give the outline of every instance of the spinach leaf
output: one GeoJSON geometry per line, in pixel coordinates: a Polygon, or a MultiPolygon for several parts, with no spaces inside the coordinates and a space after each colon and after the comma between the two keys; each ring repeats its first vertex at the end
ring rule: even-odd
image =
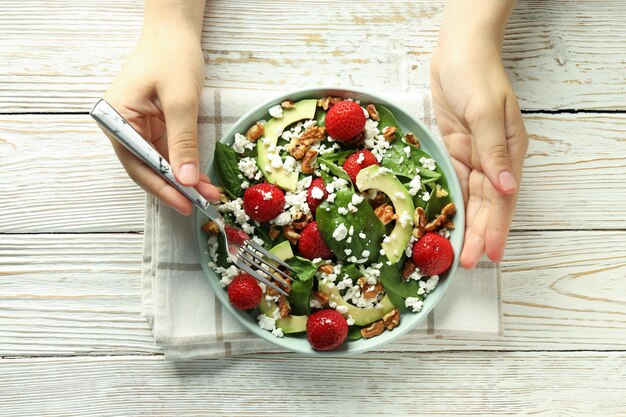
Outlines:
{"type": "Polygon", "coordinates": [[[226,244],[225,239],[222,233],[217,234],[218,241],[217,258],[215,261],[216,265],[223,268],[227,268],[231,265],[228,260],[228,256],[226,244]]]}
{"type": "Polygon", "coordinates": [[[310,314],[310,302],[314,280],[309,279],[305,281],[301,281],[297,280],[292,282],[291,286],[291,290],[289,294],[288,299],[291,309],[293,315],[306,315],[310,314]]]}
{"type": "Polygon", "coordinates": [[[350,178],[343,168],[342,168],[338,166],[332,162],[322,157],[318,157],[317,159],[319,163],[321,163],[327,166],[332,174],[340,178],[342,178],[346,180],[351,184],[353,183],[352,182],[350,178]]]}
{"type": "Polygon", "coordinates": [[[378,128],[381,132],[384,128],[389,126],[397,128],[394,141],[398,140],[404,136],[404,135],[395,117],[392,112],[383,105],[377,104],[375,106],[378,113],[380,119],[378,123],[378,128]]]}
{"type": "Polygon", "coordinates": [[[362,338],[362,336],[361,332],[362,326],[354,325],[349,328],[347,336],[347,340],[352,341],[358,340],[362,338]]]}
{"type": "Polygon", "coordinates": [[[349,156],[356,152],[353,150],[345,150],[347,151],[343,151],[331,154],[327,154],[322,157],[326,161],[333,162],[337,162],[337,164],[342,165],[349,156]]]}
{"type": "Polygon", "coordinates": [[[309,260],[298,256],[294,256],[286,261],[296,272],[297,276],[300,281],[306,281],[311,279],[314,275],[317,270],[317,266],[309,260]]]}
{"type": "Polygon", "coordinates": [[[423,168],[419,161],[421,157],[430,158],[428,154],[422,150],[406,143],[401,140],[395,140],[383,158],[381,164],[382,166],[390,169],[395,175],[413,179],[416,175],[420,175],[420,177],[425,178],[425,182],[437,181],[441,176],[441,172],[437,170],[433,171],[423,168]],[[409,147],[409,154],[407,155],[405,148],[409,147]]]}
{"type": "Polygon", "coordinates": [[[341,270],[342,276],[345,275],[354,280],[356,280],[364,275],[363,274],[354,264],[347,264],[349,265],[344,265],[341,270]]]}
{"type": "Polygon", "coordinates": [[[330,203],[326,200],[316,209],[316,217],[318,228],[323,239],[337,258],[346,261],[353,256],[359,259],[367,258],[368,262],[372,262],[378,257],[380,246],[385,234],[385,228],[376,215],[370,204],[365,199],[356,205],[357,211],[344,214],[339,214],[339,208],[347,208],[355,193],[350,190],[342,190],[337,192],[334,202],[330,203]],[[332,236],[339,226],[354,230],[352,235],[347,234],[342,240],[338,241],[332,236]],[[365,251],[369,251],[369,255],[365,257],[361,254],[365,251]],[[358,237],[360,232],[365,233],[365,238],[358,237]]]}
{"type": "Polygon", "coordinates": [[[317,123],[317,126],[324,127],[325,125],[325,116],[326,118],[327,111],[322,109],[318,107],[316,110],[315,115],[315,119],[317,123]]]}
{"type": "Polygon", "coordinates": [[[225,191],[231,198],[235,199],[244,195],[241,186],[243,175],[239,170],[237,157],[235,151],[230,146],[220,142],[217,142],[215,152],[215,160],[217,171],[225,191]]]}
{"type": "Polygon", "coordinates": [[[405,303],[405,299],[409,297],[422,297],[417,294],[419,288],[419,284],[416,280],[411,280],[407,282],[403,281],[402,276],[402,268],[405,259],[404,257],[398,262],[392,265],[388,265],[386,256],[379,258],[379,262],[383,262],[383,265],[380,269],[380,281],[393,304],[398,308],[402,310],[406,310],[405,303]]]}

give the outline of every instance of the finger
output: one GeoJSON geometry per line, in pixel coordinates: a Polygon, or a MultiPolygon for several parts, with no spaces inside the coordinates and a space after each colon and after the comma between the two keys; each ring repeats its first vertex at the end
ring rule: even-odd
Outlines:
{"type": "Polygon", "coordinates": [[[464,204],[467,205],[468,200],[469,196],[469,185],[470,169],[464,164],[459,161],[455,157],[451,156],[451,161],[457,175],[461,186],[464,204]]]}
{"type": "Polygon", "coordinates": [[[485,250],[489,258],[494,262],[500,262],[503,257],[514,212],[516,200],[516,195],[502,195],[498,193],[493,193],[491,202],[489,220],[485,236],[485,250]]]}
{"type": "Polygon", "coordinates": [[[525,156],[528,149],[528,136],[518,102],[515,96],[511,94],[507,99],[505,107],[506,126],[507,148],[513,172],[520,184],[521,182],[522,170],[525,156]]]}
{"type": "Polygon", "coordinates": [[[173,208],[183,214],[188,215],[192,213],[192,205],[190,201],[140,160],[124,147],[116,141],[110,138],[112,142],[114,150],[131,179],[147,192],[158,198],[168,206],[173,208]]]}
{"type": "Polygon", "coordinates": [[[507,194],[513,193],[517,190],[518,186],[512,171],[508,153],[505,131],[505,101],[503,100],[501,105],[486,106],[477,111],[467,119],[476,147],[480,161],[480,166],[493,185],[499,192],[507,194]]]}
{"type": "Polygon", "coordinates": [[[199,92],[192,82],[186,81],[180,81],[175,84],[161,88],[159,95],[165,117],[170,162],[175,176],[180,183],[187,186],[195,186],[199,180],[199,155],[197,139],[197,123],[199,92]]]}
{"type": "Polygon", "coordinates": [[[471,225],[466,234],[464,245],[460,260],[464,268],[469,269],[474,268],[485,251],[485,235],[490,213],[490,202],[486,197],[491,189],[493,190],[492,185],[479,173],[476,174],[471,182],[474,190],[473,192],[475,197],[480,196],[480,205],[477,210],[474,206],[469,208],[476,213],[469,212],[471,225]]]}

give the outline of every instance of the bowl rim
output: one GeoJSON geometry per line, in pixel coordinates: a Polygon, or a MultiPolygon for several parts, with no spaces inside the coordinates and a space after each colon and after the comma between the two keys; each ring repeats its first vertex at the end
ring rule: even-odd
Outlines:
{"type": "MultiPolygon", "coordinates": [[[[369,96],[377,100],[376,102],[392,108],[393,115],[401,114],[419,126],[428,136],[429,145],[435,147],[443,157],[443,161],[437,160],[437,164],[441,166],[445,173],[449,188],[456,187],[455,199],[461,202],[464,208],[464,202],[460,184],[449,155],[443,144],[437,137],[434,132],[419,119],[393,104],[393,100],[388,97],[385,93],[373,92],[365,88],[333,86],[312,86],[281,92],[277,91],[275,95],[250,109],[242,116],[219,138],[219,142],[230,143],[236,132],[242,131],[241,126],[253,123],[259,119],[249,120],[254,115],[263,110],[266,114],[268,108],[294,96],[309,96],[313,98],[320,98],[328,95],[349,97],[353,95],[369,96]]],[[[202,271],[220,303],[235,317],[237,321],[256,336],[266,340],[282,349],[310,356],[339,356],[352,355],[374,350],[397,339],[413,329],[426,318],[443,297],[453,279],[459,265],[460,247],[455,249],[455,258],[443,282],[439,282],[435,290],[437,294],[436,300],[428,304],[424,303],[424,308],[416,314],[416,318],[404,328],[398,328],[384,339],[377,338],[367,339],[368,343],[364,346],[328,351],[315,351],[307,344],[307,349],[291,346],[281,341],[285,339],[273,336],[271,332],[260,328],[258,324],[242,319],[239,314],[249,314],[234,308],[228,301],[226,293],[217,280],[211,278],[211,274],[218,276],[207,264],[201,262],[202,271]]],[[[194,207],[194,233],[196,250],[200,262],[203,256],[199,239],[207,236],[200,231],[202,214],[194,207]]],[[[464,210],[458,210],[455,220],[455,233],[460,234],[461,247],[464,238],[465,226],[465,215],[464,210]]],[[[211,156],[202,171],[207,173],[212,165],[213,159],[211,156]]]]}

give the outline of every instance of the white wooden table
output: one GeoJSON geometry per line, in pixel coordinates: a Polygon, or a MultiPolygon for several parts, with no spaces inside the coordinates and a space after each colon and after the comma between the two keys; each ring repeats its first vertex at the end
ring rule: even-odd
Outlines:
{"type": "MultiPolygon", "coordinates": [[[[305,359],[292,355],[265,355],[186,363],[165,363],[140,312],[140,253],[142,237],[143,195],[121,169],[104,169],[116,161],[108,144],[86,113],[91,105],[102,94],[135,43],[141,26],[142,1],[71,0],[29,1],[0,1],[0,369],[0,416],[119,415],[358,415],[456,414],[626,415],[626,1],[520,1],[507,31],[504,58],[524,111],[531,142],[525,168],[525,182],[502,270],[504,336],[479,339],[430,340],[411,346],[413,353],[374,353],[346,359],[305,359]]],[[[378,89],[428,89],[428,61],[436,39],[444,1],[249,1],[209,1],[203,38],[207,86],[285,89],[306,84],[342,83],[378,89]]]]}

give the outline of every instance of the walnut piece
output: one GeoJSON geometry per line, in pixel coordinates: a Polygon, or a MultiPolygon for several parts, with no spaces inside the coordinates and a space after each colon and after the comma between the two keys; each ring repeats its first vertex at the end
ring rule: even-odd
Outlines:
{"type": "Polygon", "coordinates": [[[323,110],[327,110],[335,104],[339,103],[339,102],[343,101],[343,99],[339,97],[332,97],[328,96],[317,100],[317,105],[323,109],[323,110]]]}
{"type": "Polygon", "coordinates": [[[318,267],[318,271],[324,273],[328,274],[333,273],[334,269],[334,268],[333,264],[325,264],[318,267]]]}
{"type": "Polygon", "coordinates": [[[202,226],[202,230],[206,233],[210,235],[214,235],[219,233],[221,231],[220,230],[216,223],[210,220],[202,226]]]}
{"type": "Polygon", "coordinates": [[[375,121],[380,121],[380,117],[378,113],[374,104],[370,104],[366,106],[366,109],[370,118],[375,121]]]}
{"type": "Polygon", "coordinates": [[[454,203],[450,203],[443,207],[441,213],[433,220],[427,224],[423,229],[427,232],[431,232],[439,230],[447,220],[451,217],[456,213],[456,208],[454,203]]]}
{"type": "Polygon", "coordinates": [[[435,194],[437,198],[440,198],[447,197],[449,194],[447,190],[446,190],[438,184],[436,185],[435,194]]]}
{"type": "Polygon", "coordinates": [[[395,139],[396,127],[390,126],[388,126],[383,129],[382,133],[385,140],[390,143],[395,139]]]}
{"type": "Polygon", "coordinates": [[[302,144],[296,144],[298,145],[293,146],[288,149],[288,152],[297,160],[299,160],[303,158],[308,150],[309,150],[311,146],[302,144]]]}
{"type": "Polygon", "coordinates": [[[284,109],[292,109],[296,106],[295,105],[293,100],[286,100],[282,102],[281,103],[281,107],[284,109]]]}
{"type": "Polygon", "coordinates": [[[273,225],[272,224],[269,228],[269,230],[268,234],[271,240],[275,240],[280,234],[280,231],[277,226],[273,225]]]}
{"type": "Polygon", "coordinates": [[[408,259],[404,262],[402,272],[402,280],[407,281],[411,274],[416,270],[416,266],[412,260],[408,259]]]}
{"type": "Polygon", "coordinates": [[[312,219],[312,215],[309,213],[305,213],[298,211],[299,215],[296,220],[293,220],[291,224],[296,230],[301,230],[305,228],[310,222],[312,219]]]}
{"type": "Polygon", "coordinates": [[[321,141],[325,139],[325,127],[311,126],[302,133],[299,138],[299,143],[303,145],[307,145],[309,146],[317,142],[321,141]]]}
{"type": "Polygon", "coordinates": [[[377,191],[376,195],[373,199],[369,200],[370,204],[375,208],[379,207],[381,205],[385,202],[386,198],[387,197],[385,193],[381,191],[377,191]]]}
{"type": "Polygon", "coordinates": [[[455,226],[452,220],[448,219],[442,224],[443,228],[445,228],[449,230],[454,230],[455,228],[455,226]]]}
{"type": "Polygon", "coordinates": [[[283,318],[288,316],[291,312],[289,304],[288,304],[285,296],[281,294],[281,295],[278,300],[278,306],[280,313],[280,317],[283,318]]]}
{"type": "Polygon", "coordinates": [[[379,320],[371,324],[367,327],[365,327],[361,329],[361,333],[362,337],[366,339],[374,337],[379,335],[383,333],[385,329],[385,325],[383,321],[379,320]]]}
{"type": "Polygon", "coordinates": [[[424,235],[424,229],[427,223],[426,214],[423,208],[417,206],[414,213],[414,226],[415,224],[414,232],[414,236],[419,239],[424,235]]]}
{"type": "Polygon", "coordinates": [[[312,294],[322,305],[326,305],[328,303],[329,299],[329,297],[325,294],[318,291],[313,291],[312,294]]]}
{"type": "Polygon", "coordinates": [[[297,243],[300,238],[300,235],[290,223],[289,225],[287,225],[283,226],[283,234],[292,245],[298,244],[297,243]]]}
{"type": "Polygon", "coordinates": [[[367,283],[366,277],[360,277],[357,281],[357,285],[361,286],[362,291],[362,295],[364,299],[370,299],[375,298],[385,289],[379,281],[374,285],[367,283]]]}
{"type": "Polygon", "coordinates": [[[405,136],[405,138],[406,142],[416,147],[420,147],[420,143],[416,136],[412,133],[407,133],[405,136]]]}
{"type": "Polygon", "coordinates": [[[263,136],[264,132],[264,127],[262,123],[257,122],[256,124],[251,127],[250,128],[247,132],[245,136],[249,141],[254,142],[258,140],[259,138],[263,136]]]}
{"type": "Polygon", "coordinates": [[[314,149],[309,149],[306,153],[302,159],[301,170],[303,174],[311,174],[313,173],[315,169],[313,165],[314,160],[317,155],[317,151],[313,150],[314,149]]]}
{"type": "Polygon", "coordinates": [[[396,308],[385,315],[384,315],[382,320],[387,330],[391,330],[396,327],[400,324],[400,310],[396,308]]]}
{"type": "Polygon", "coordinates": [[[389,223],[393,220],[394,220],[394,210],[392,205],[388,204],[382,204],[374,210],[376,215],[383,224],[383,225],[387,225],[389,223]]]}

